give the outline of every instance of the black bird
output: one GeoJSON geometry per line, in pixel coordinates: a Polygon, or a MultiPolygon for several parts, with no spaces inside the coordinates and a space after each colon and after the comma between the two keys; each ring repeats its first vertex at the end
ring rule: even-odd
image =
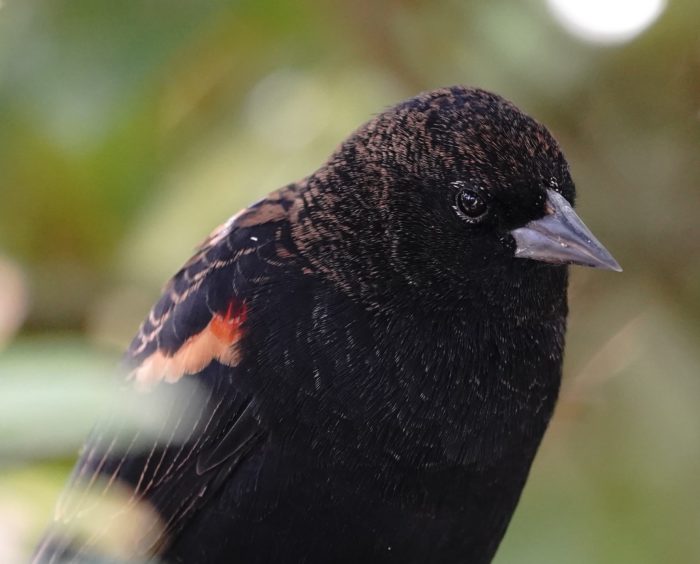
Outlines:
{"type": "MultiPolygon", "coordinates": [[[[84,449],[55,524],[36,553],[36,562],[94,562],[104,548],[100,533],[72,536],[62,527],[87,510],[88,500],[125,491],[125,508],[141,507],[150,518],[116,543],[122,560],[179,563],[483,563],[491,561],[512,515],[555,404],[560,383],[566,319],[568,263],[620,271],[619,266],[573,212],[575,190],[565,158],[549,131],[505,100],[487,91],[457,86],[425,93],[383,112],[352,134],[319,170],[241,211],[212,233],[192,259],[171,280],[128,350],[129,381],[155,395],[196,383],[200,401],[191,400],[190,391],[173,400],[155,440],[145,442],[118,435],[115,421],[99,426],[84,449]]],[[[94,519],[106,535],[120,534],[116,516],[105,510],[94,519]]]]}

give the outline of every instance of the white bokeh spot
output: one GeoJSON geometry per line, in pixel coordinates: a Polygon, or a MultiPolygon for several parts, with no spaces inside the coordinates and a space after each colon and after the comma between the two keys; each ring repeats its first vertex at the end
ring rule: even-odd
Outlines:
{"type": "Polygon", "coordinates": [[[631,40],[653,24],[663,12],[666,6],[666,0],[547,0],[550,11],[560,24],[572,34],[587,41],[598,43],[621,43],[631,40]]]}

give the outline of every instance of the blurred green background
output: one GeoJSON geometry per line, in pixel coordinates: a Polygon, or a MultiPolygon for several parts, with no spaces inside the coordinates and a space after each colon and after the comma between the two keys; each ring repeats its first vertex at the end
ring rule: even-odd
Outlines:
{"type": "Polygon", "coordinates": [[[543,0],[463,1],[410,0],[334,2],[318,0],[5,0],[0,7],[0,563],[22,562],[45,522],[84,436],[105,404],[105,392],[120,354],[166,280],[213,227],[258,197],[315,169],[343,137],[377,111],[419,91],[460,82],[496,90],[548,125],[566,150],[579,190],[579,213],[625,268],[623,275],[574,268],[564,388],[561,401],[508,534],[496,558],[497,563],[621,563],[700,562],[700,221],[700,4],[695,0],[671,0],[656,22],[634,37],[608,41],[571,35],[543,0]]]}

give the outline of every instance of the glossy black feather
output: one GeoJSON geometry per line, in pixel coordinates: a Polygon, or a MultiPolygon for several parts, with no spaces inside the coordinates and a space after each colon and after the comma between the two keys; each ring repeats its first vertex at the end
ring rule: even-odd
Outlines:
{"type": "MultiPolygon", "coordinates": [[[[508,230],[544,215],[545,190],[554,186],[572,202],[574,190],[565,160],[548,131],[499,97],[482,91],[456,87],[422,95],[383,113],[352,135],[319,171],[253,205],[215,233],[170,283],[130,348],[128,363],[138,374],[165,375],[147,368],[168,366],[163,359],[182,357],[179,366],[192,362],[180,354],[219,319],[237,319],[229,356],[215,358],[195,373],[181,374],[174,388],[189,380],[204,390],[204,402],[193,408],[179,397],[164,428],[171,430],[178,416],[188,412],[196,423],[184,443],[171,447],[167,439],[151,443],[144,452],[96,457],[110,435],[109,426],[89,442],[76,471],[77,480],[114,474],[156,509],[164,525],[161,535],[133,553],[172,562],[223,563],[489,562],[505,532],[555,404],[560,382],[566,315],[567,268],[513,259],[514,242],[508,230]],[[491,213],[482,224],[468,224],[454,209],[462,185],[483,190],[491,213]]],[[[61,553],[53,538],[46,543],[39,562],[61,553]]]]}

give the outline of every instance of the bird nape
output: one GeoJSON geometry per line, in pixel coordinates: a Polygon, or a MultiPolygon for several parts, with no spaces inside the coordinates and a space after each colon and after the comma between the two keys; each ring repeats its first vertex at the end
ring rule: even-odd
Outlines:
{"type": "Polygon", "coordinates": [[[621,270],[573,211],[575,190],[565,158],[549,131],[505,100],[487,91],[457,86],[425,93],[385,111],[350,135],[319,170],[239,212],[212,233],[189,262],[172,278],[127,352],[128,385],[153,402],[166,403],[154,432],[135,431],[114,415],[99,423],[87,442],[51,526],[35,555],[35,562],[147,561],[192,563],[483,563],[491,560],[505,532],[555,405],[560,383],[567,311],[567,264],[621,270]]]}

